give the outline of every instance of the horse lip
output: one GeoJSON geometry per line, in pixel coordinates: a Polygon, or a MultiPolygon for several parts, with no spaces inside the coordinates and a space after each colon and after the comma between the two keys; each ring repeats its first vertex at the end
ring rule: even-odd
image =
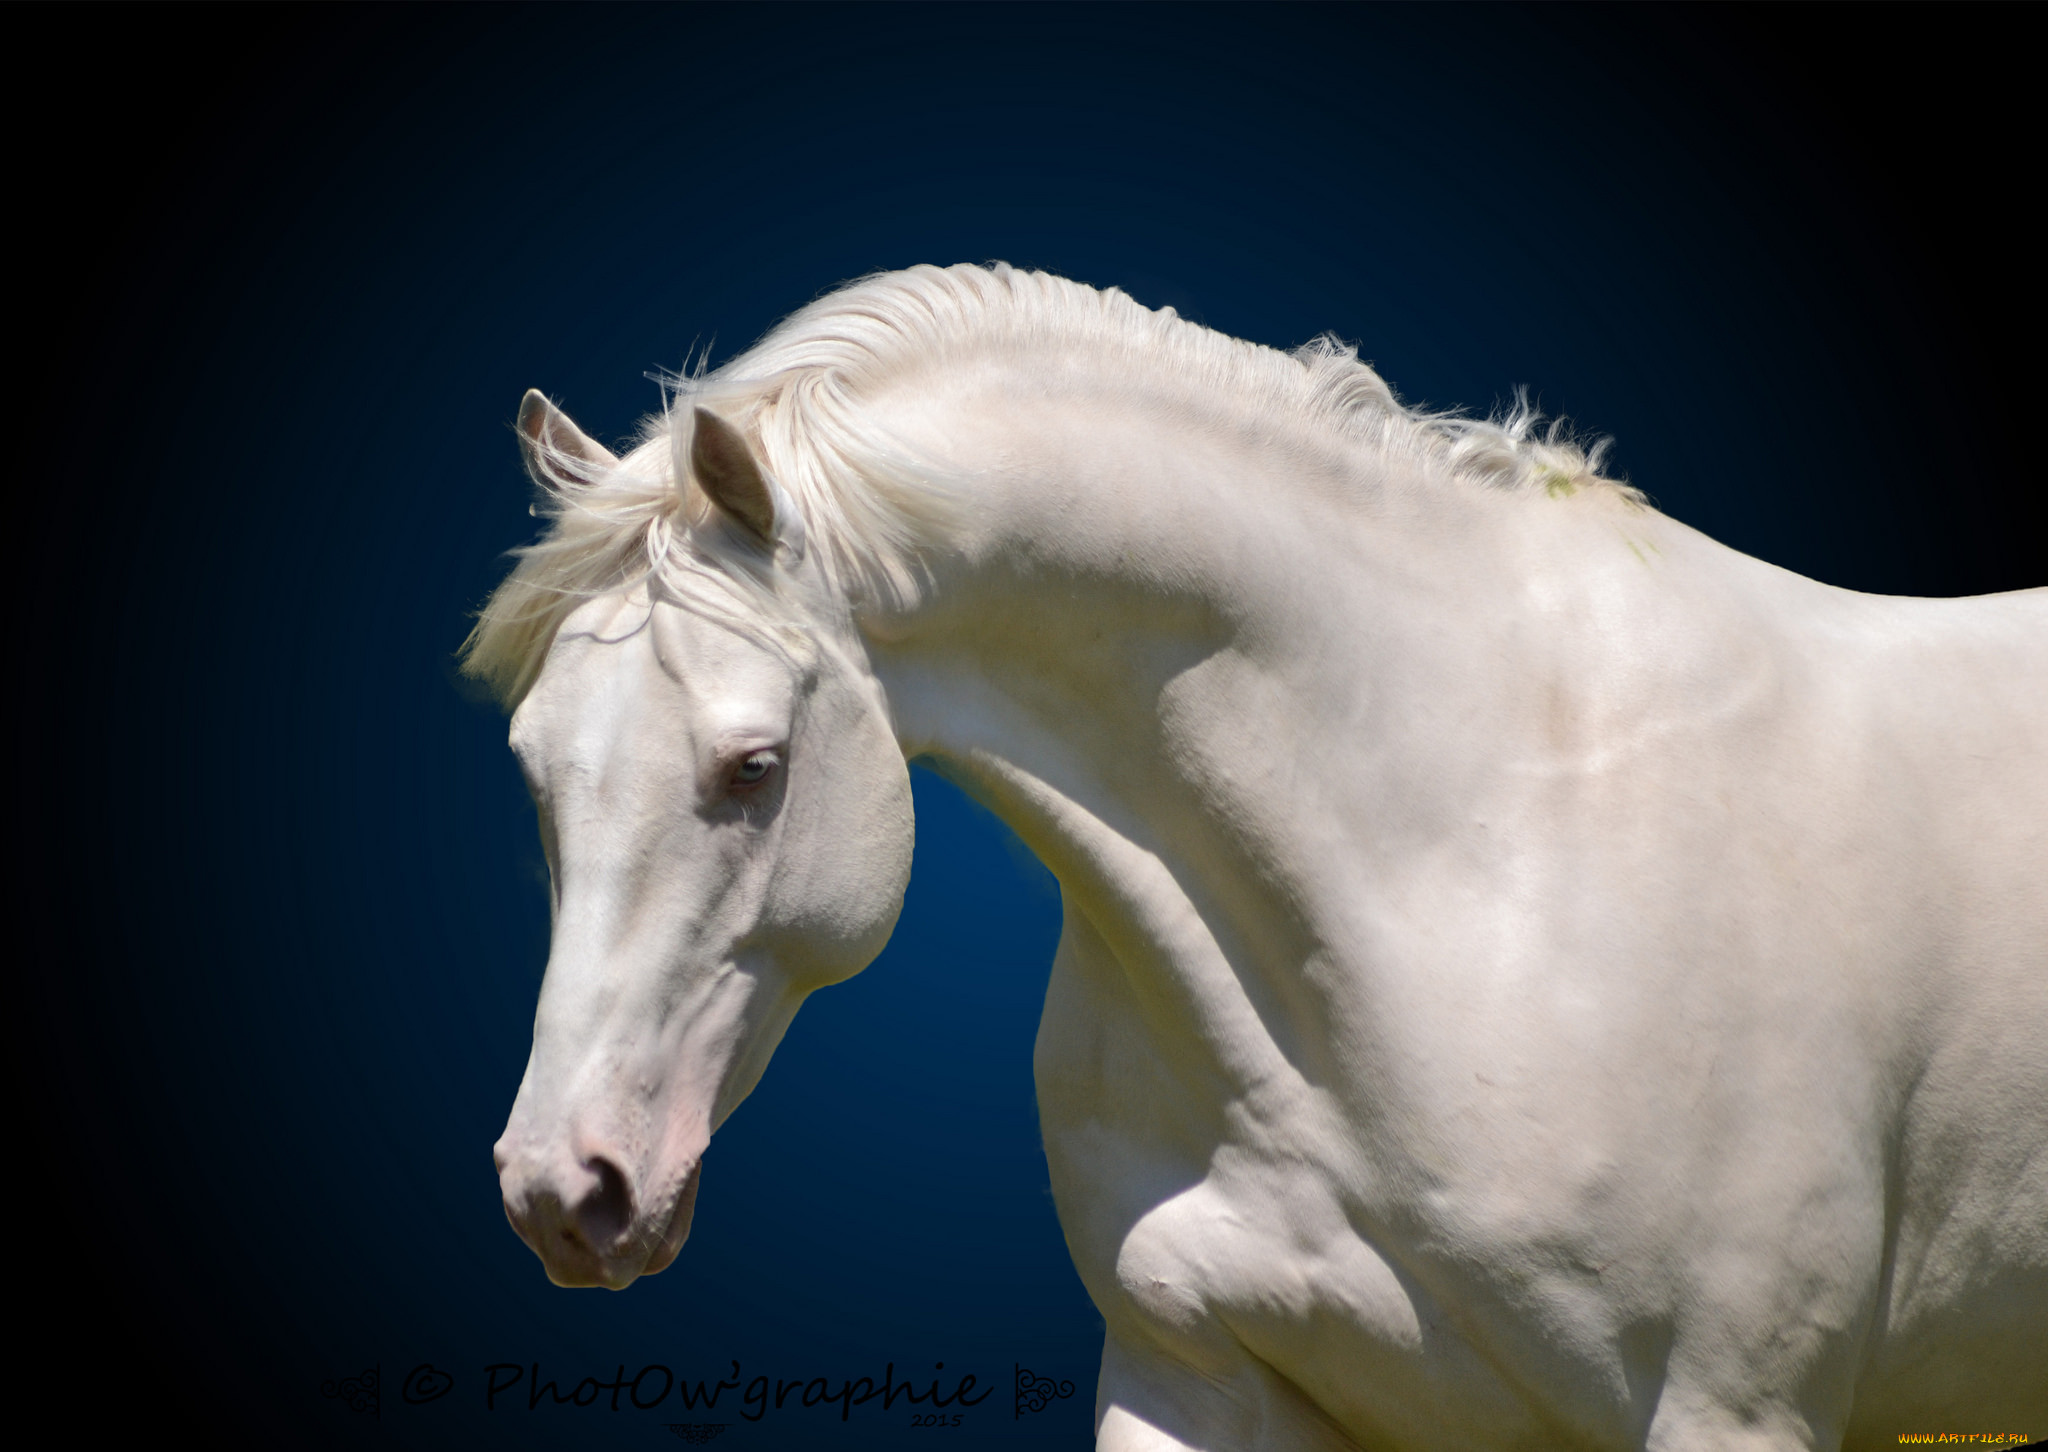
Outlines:
{"type": "Polygon", "coordinates": [[[540,1258],[549,1280],[555,1285],[572,1289],[599,1287],[621,1290],[634,1279],[637,1272],[622,1269],[608,1257],[578,1244],[566,1255],[557,1247],[554,1255],[541,1254],[540,1258]]]}
{"type": "Polygon", "coordinates": [[[694,1215],[694,1207],[701,1175],[702,1157],[692,1166],[679,1191],[661,1239],[646,1261],[640,1274],[655,1275],[666,1269],[674,1262],[687,1238],[694,1215]]]}

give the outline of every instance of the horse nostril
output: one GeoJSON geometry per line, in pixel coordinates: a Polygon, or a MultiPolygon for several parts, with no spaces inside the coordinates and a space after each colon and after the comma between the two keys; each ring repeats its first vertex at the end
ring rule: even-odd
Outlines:
{"type": "Polygon", "coordinates": [[[624,1172],[606,1158],[595,1156],[585,1162],[585,1167],[594,1177],[594,1182],[574,1206],[573,1219],[584,1240],[592,1249],[601,1251],[622,1236],[633,1222],[633,1208],[630,1184],[624,1172]]]}

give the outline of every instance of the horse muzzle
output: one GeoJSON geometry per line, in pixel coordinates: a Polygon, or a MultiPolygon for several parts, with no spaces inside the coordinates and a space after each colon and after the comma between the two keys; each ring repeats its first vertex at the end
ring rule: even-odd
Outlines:
{"type": "Polygon", "coordinates": [[[616,1157],[589,1153],[553,1165],[501,1143],[494,1150],[506,1216],[523,1241],[539,1256],[551,1281],[560,1286],[622,1289],[641,1276],[659,1273],[674,1261],[689,1233],[701,1171],[701,1156],[693,1159],[684,1174],[670,1178],[668,1190],[649,1199],[616,1157]]]}

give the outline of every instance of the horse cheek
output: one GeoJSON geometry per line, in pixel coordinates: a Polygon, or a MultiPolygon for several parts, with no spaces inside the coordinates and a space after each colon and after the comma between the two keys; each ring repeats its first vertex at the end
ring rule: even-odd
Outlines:
{"type": "Polygon", "coordinates": [[[907,769],[893,747],[888,759],[834,763],[839,769],[824,773],[819,789],[789,803],[781,829],[781,849],[770,906],[779,961],[806,990],[845,980],[866,967],[886,945],[900,913],[910,873],[913,832],[907,769]]]}

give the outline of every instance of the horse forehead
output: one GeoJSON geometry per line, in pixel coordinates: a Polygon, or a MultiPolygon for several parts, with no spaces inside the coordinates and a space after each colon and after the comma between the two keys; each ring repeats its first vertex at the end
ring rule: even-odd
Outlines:
{"type": "Polygon", "coordinates": [[[538,681],[514,715],[510,730],[513,749],[523,755],[545,750],[551,739],[607,723],[613,727],[652,716],[686,729],[693,723],[711,729],[733,714],[752,717],[785,715],[798,690],[798,670],[784,655],[738,631],[673,606],[661,605],[650,611],[643,605],[630,623],[626,611],[580,611],[565,622],[538,681]]]}
{"type": "Polygon", "coordinates": [[[655,609],[650,623],[649,642],[655,664],[694,697],[709,699],[742,695],[786,696],[796,669],[790,658],[744,631],[666,601],[655,609]]]}

